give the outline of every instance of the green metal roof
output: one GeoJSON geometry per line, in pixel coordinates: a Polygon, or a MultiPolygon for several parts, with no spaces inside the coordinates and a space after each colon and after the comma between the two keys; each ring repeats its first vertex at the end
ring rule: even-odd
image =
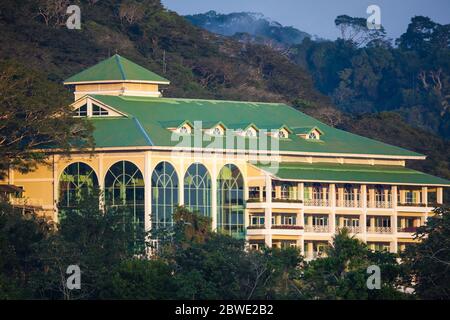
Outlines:
{"type": "Polygon", "coordinates": [[[450,181],[414,170],[401,166],[371,165],[342,164],[330,163],[303,163],[281,162],[274,164],[253,164],[257,167],[271,174],[277,178],[283,180],[295,180],[319,182],[340,182],[349,183],[353,182],[362,183],[406,184],[450,186],[450,181]]]}
{"type": "MultiPolygon", "coordinates": [[[[138,120],[155,146],[176,146],[179,142],[173,138],[173,133],[164,126],[165,123],[181,123],[186,120],[193,124],[197,121],[202,121],[204,129],[209,128],[214,124],[223,123],[225,127],[230,127],[234,128],[236,123],[241,123],[243,129],[249,124],[253,124],[261,130],[269,130],[285,126],[289,128],[304,127],[312,128],[316,127],[324,133],[320,141],[304,139],[294,134],[290,134],[288,139],[280,139],[274,142],[279,143],[279,152],[293,152],[327,154],[382,156],[393,156],[398,158],[423,157],[423,155],[331,127],[287,105],[279,103],[266,103],[191,99],[140,97],[96,95],[92,95],[93,98],[138,120]]],[[[124,126],[128,122],[110,122],[106,117],[102,122],[102,128],[97,128],[97,131],[103,131],[96,140],[97,147],[105,147],[110,145],[109,140],[105,141],[101,136],[111,139],[111,137],[129,134],[124,126]]],[[[226,148],[225,138],[220,137],[211,138],[216,142],[214,148],[226,148]],[[219,143],[221,138],[224,144],[219,143]]],[[[245,138],[245,148],[256,149],[254,141],[260,138],[245,138]]],[[[121,139],[122,147],[135,146],[135,140],[121,139]]],[[[272,139],[268,139],[267,149],[260,146],[258,150],[270,150],[272,139]]],[[[205,141],[203,147],[211,146],[211,142],[205,141]]]]}
{"type": "Polygon", "coordinates": [[[117,54],[65,80],[64,84],[69,84],[85,82],[116,81],[127,81],[148,82],[152,82],[165,84],[169,84],[170,81],[145,68],[117,54]]]}

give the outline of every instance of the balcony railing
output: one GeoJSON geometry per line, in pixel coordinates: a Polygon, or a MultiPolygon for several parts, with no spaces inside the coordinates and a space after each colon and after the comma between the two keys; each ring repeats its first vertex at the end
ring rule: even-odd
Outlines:
{"type": "Polygon", "coordinates": [[[306,226],[305,227],[305,231],[308,232],[322,233],[326,233],[329,232],[330,229],[328,225],[308,225],[306,226]]]}
{"type": "Polygon", "coordinates": [[[357,207],[361,207],[361,201],[359,200],[349,200],[344,199],[341,203],[343,207],[350,207],[352,208],[357,207]]]}
{"type": "Polygon", "coordinates": [[[282,197],[280,198],[272,198],[272,202],[277,202],[294,203],[303,203],[303,201],[295,198],[282,197]]]}
{"type": "Polygon", "coordinates": [[[304,202],[306,206],[324,206],[326,207],[330,205],[330,201],[327,199],[306,199],[304,202]]]}
{"type": "Polygon", "coordinates": [[[336,226],[335,230],[338,232],[341,230],[346,229],[352,234],[360,233],[361,232],[361,228],[360,227],[352,226],[336,226]]]}
{"type": "Polygon", "coordinates": [[[370,233],[376,233],[385,234],[392,233],[392,228],[390,227],[367,227],[367,232],[370,233]]]}
{"type": "Polygon", "coordinates": [[[423,203],[404,202],[403,203],[399,202],[398,205],[398,206],[413,207],[426,207],[427,205],[423,203]]]}
{"type": "Polygon", "coordinates": [[[398,227],[397,230],[399,232],[411,233],[415,233],[417,231],[417,227],[398,227]]]}
{"type": "Polygon", "coordinates": [[[272,229],[279,229],[296,230],[302,230],[303,228],[303,226],[295,225],[281,224],[283,225],[272,225],[272,229]]]}
{"type": "Polygon", "coordinates": [[[369,200],[368,205],[368,207],[373,208],[392,208],[392,202],[390,201],[374,201],[372,204],[369,200]]]}
{"type": "Polygon", "coordinates": [[[249,229],[264,229],[265,227],[265,225],[263,224],[253,224],[255,225],[250,225],[246,228],[249,229]]]}

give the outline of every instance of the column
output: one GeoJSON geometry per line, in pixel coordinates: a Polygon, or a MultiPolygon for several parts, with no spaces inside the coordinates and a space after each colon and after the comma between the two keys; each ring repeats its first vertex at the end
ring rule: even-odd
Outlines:
{"type": "Polygon", "coordinates": [[[373,230],[374,230],[375,226],[375,217],[371,216],[373,217],[370,217],[370,229],[373,230]]]}
{"type": "Polygon", "coordinates": [[[272,190],[272,181],[269,175],[266,175],[265,180],[267,196],[266,195],[265,216],[265,243],[267,247],[272,247],[272,196],[271,198],[272,190]]]}
{"type": "MultiPolygon", "coordinates": [[[[104,184],[104,155],[99,153],[98,158],[98,177],[99,189],[101,193],[100,195],[99,204],[101,210],[105,209],[104,208],[105,203],[104,194],[105,189],[104,184]]],[[[146,200],[148,199],[145,195],[144,200],[146,206],[146,200]]],[[[146,184],[146,182],[144,179],[144,183],[146,184]]],[[[147,212],[146,208],[144,212],[147,212]]],[[[145,215],[143,219],[146,219],[145,215]]]]}
{"type": "Polygon", "coordinates": [[[427,207],[428,205],[428,189],[425,185],[425,187],[422,187],[422,199],[421,199],[423,204],[427,207]]]}
{"type": "Polygon", "coordinates": [[[308,257],[312,258],[313,256],[313,242],[311,241],[310,240],[307,244],[307,257],[308,257]]]}
{"type": "Polygon", "coordinates": [[[281,197],[281,187],[280,185],[276,185],[275,188],[275,197],[276,199],[280,199],[281,197]]]}
{"type": "Polygon", "coordinates": [[[217,229],[217,177],[217,160],[218,159],[214,158],[211,175],[211,225],[211,229],[214,231],[218,230],[217,229]]]}
{"type": "Polygon", "coordinates": [[[297,226],[304,226],[304,209],[299,209],[299,211],[297,213],[297,226]]]}
{"type": "Polygon", "coordinates": [[[375,190],[372,188],[370,188],[368,192],[369,196],[369,201],[367,205],[369,207],[374,208],[375,206],[375,190]]]}
{"type": "MultiPolygon", "coordinates": [[[[391,244],[391,251],[395,253],[398,251],[398,219],[397,204],[398,206],[397,200],[398,194],[398,190],[397,186],[392,186],[392,203],[393,213],[391,217],[392,217],[393,221],[391,221],[391,225],[393,229],[394,240],[391,244]]],[[[403,223],[404,226],[404,219],[402,219],[403,223]]]]}
{"type": "Polygon", "coordinates": [[[337,205],[338,207],[342,207],[344,206],[343,201],[344,203],[344,191],[343,187],[338,187],[338,201],[337,205]]]}
{"type": "Polygon", "coordinates": [[[304,183],[299,183],[298,186],[298,199],[302,201],[303,204],[304,202],[304,183]]]}
{"type": "Polygon", "coordinates": [[[297,241],[297,248],[300,249],[300,253],[303,257],[305,254],[305,249],[304,247],[305,245],[303,236],[301,236],[297,241]]]}
{"type": "Polygon", "coordinates": [[[329,193],[330,202],[329,205],[331,206],[330,223],[329,228],[329,232],[333,233],[333,235],[336,231],[336,193],[335,195],[336,189],[336,185],[334,184],[330,184],[329,193]]]}
{"type": "Polygon", "coordinates": [[[180,155],[181,158],[179,159],[177,167],[177,170],[179,178],[179,199],[178,203],[180,206],[184,206],[184,177],[185,173],[184,164],[184,158],[180,155]]]}
{"type": "Polygon", "coordinates": [[[437,203],[439,204],[443,204],[443,188],[441,187],[437,187],[437,203]]]}
{"type": "Polygon", "coordinates": [[[361,186],[362,206],[362,213],[360,217],[359,225],[360,227],[360,231],[365,242],[366,240],[367,242],[367,226],[366,228],[367,222],[367,185],[363,185],[361,186]]]}
{"type": "MultiPolygon", "coordinates": [[[[58,167],[57,162],[56,155],[53,155],[53,178],[52,176],[53,184],[53,202],[54,220],[57,224],[59,222],[58,207],[59,196],[58,191],[58,167]]],[[[12,179],[11,178],[12,174],[9,174],[9,179],[14,180],[12,179]]],[[[9,171],[12,172],[12,171],[13,170],[9,171]]]]}
{"type": "Polygon", "coordinates": [[[389,208],[389,204],[388,206],[390,200],[389,199],[389,190],[385,189],[383,190],[384,192],[384,201],[385,203],[383,204],[383,208],[389,208]]]}
{"type": "Polygon", "coordinates": [[[397,186],[392,186],[392,191],[391,189],[392,197],[392,208],[395,210],[397,210],[398,201],[397,203],[398,195],[398,190],[397,186]]]}
{"type": "Polygon", "coordinates": [[[145,212],[144,221],[144,227],[146,231],[151,231],[151,209],[152,205],[151,190],[151,165],[152,167],[151,158],[151,152],[146,150],[144,158],[144,198],[145,203],[144,208],[145,212]]]}
{"type": "Polygon", "coordinates": [[[336,185],[334,184],[330,184],[330,205],[334,211],[335,207],[336,209],[336,185]]]}

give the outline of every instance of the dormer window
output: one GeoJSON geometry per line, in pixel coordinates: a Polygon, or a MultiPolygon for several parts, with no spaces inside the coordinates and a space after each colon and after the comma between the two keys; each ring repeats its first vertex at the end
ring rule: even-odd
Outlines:
{"type": "Polygon", "coordinates": [[[255,137],[256,135],[256,131],[252,128],[250,128],[245,131],[245,136],[250,137],[255,137]]]}
{"type": "Polygon", "coordinates": [[[191,134],[192,128],[187,124],[186,124],[182,126],[178,129],[178,132],[181,134],[186,134],[184,135],[191,134]]]}
{"type": "Polygon", "coordinates": [[[288,137],[288,133],[284,130],[282,129],[278,131],[278,138],[283,139],[289,138],[288,137]]]}
{"type": "Polygon", "coordinates": [[[109,114],[108,110],[105,109],[97,105],[93,104],[92,107],[92,116],[108,116],[109,114]]]}
{"type": "Polygon", "coordinates": [[[296,127],[298,128],[294,128],[294,132],[300,137],[307,140],[316,140],[316,141],[320,140],[323,133],[318,127],[296,127]]]}
{"type": "Polygon", "coordinates": [[[86,103],[85,105],[84,105],[79,108],[75,110],[75,116],[78,117],[87,117],[88,113],[88,108],[86,103]]]}
{"type": "Polygon", "coordinates": [[[212,132],[212,136],[213,135],[219,136],[222,135],[222,131],[220,127],[218,126],[214,128],[212,132]]]}
{"type": "Polygon", "coordinates": [[[319,138],[318,134],[314,131],[313,131],[309,133],[308,138],[309,139],[318,140],[319,138]]]}

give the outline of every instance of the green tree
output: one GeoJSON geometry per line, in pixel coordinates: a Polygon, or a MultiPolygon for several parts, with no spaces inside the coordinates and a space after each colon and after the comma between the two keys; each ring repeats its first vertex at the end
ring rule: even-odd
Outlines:
{"type": "Polygon", "coordinates": [[[448,207],[442,207],[434,210],[435,215],[429,217],[426,225],[417,229],[416,236],[420,242],[407,248],[403,256],[404,261],[409,273],[412,277],[412,281],[415,292],[421,299],[441,299],[446,300],[450,299],[450,211],[448,207]]]}
{"type": "Polygon", "coordinates": [[[146,299],[144,300],[173,299],[177,290],[177,285],[171,273],[172,270],[168,264],[161,260],[157,259],[150,260],[133,258],[124,261],[116,266],[111,270],[105,283],[102,284],[99,296],[102,299],[146,299]]]}
{"type": "Polygon", "coordinates": [[[43,219],[30,215],[24,215],[21,210],[13,208],[8,204],[0,202],[0,299],[22,299],[31,297],[33,293],[30,289],[29,284],[31,280],[30,274],[39,269],[39,265],[33,258],[37,253],[35,245],[48,237],[53,230],[53,225],[43,219]]]}
{"type": "Polygon", "coordinates": [[[307,299],[398,299],[408,297],[400,292],[399,282],[402,275],[402,270],[396,261],[394,255],[386,252],[371,252],[364,243],[354,237],[350,237],[347,230],[343,229],[333,238],[333,244],[328,247],[326,251],[326,257],[313,260],[305,264],[302,270],[302,274],[296,281],[297,286],[303,297],[307,299]],[[366,282],[368,277],[367,268],[372,265],[376,265],[380,267],[381,273],[381,290],[369,290],[366,282]]]}
{"type": "Polygon", "coordinates": [[[46,239],[38,243],[37,254],[34,258],[44,267],[33,275],[34,282],[33,287],[38,298],[67,299],[98,299],[105,290],[105,283],[109,283],[110,273],[125,260],[145,255],[145,247],[139,244],[144,241],[144,234],[137,234],[130,213],[124,209],[108,208],[100,209],[98,194],[86,194],[80,198],[77,208],[66,209],[65,216],[61,221],[56,232],[46,239]],[[69,265],[78,265],[81,270],[81,290],[68,290],[66,286],[66,270],[69,265]]]}
{"type": "MultiPolygon", "coordinates": [[[[295,296],[296,289],[292,283],[293,275],[301,260],[299,253],[296,249],[266,249],[261,252],[245,250],[244,241],[235,239],[227,235],[211,231],[210,220],[183,207],[178,207],[174,214],[174,226],[165,231],[166,236],[160,251],[160,258],[168,262],[173,268],[175,281],[179,287],[174,297],[181,299],[252,299],[285,298],[295,296]]],[[[159,232],[158,236],[164,233],[159,232]]]]}
{"type": "Polygon", "coordinates": [[[35,168],[37,164],[44,163],[47,159],[48,153],[41,151],[50,148],[57,148],[66,152],[72,148],[88,147],[93,145],[90,126],[84,121],[74,118],[71,111],[67,94],[61,86],[50,82],[40,74],[13,61],[3,61],[0,65],[0,179],[4,176],[7,170],[11,166],[20,171],[26,172],[35,168]]]}

